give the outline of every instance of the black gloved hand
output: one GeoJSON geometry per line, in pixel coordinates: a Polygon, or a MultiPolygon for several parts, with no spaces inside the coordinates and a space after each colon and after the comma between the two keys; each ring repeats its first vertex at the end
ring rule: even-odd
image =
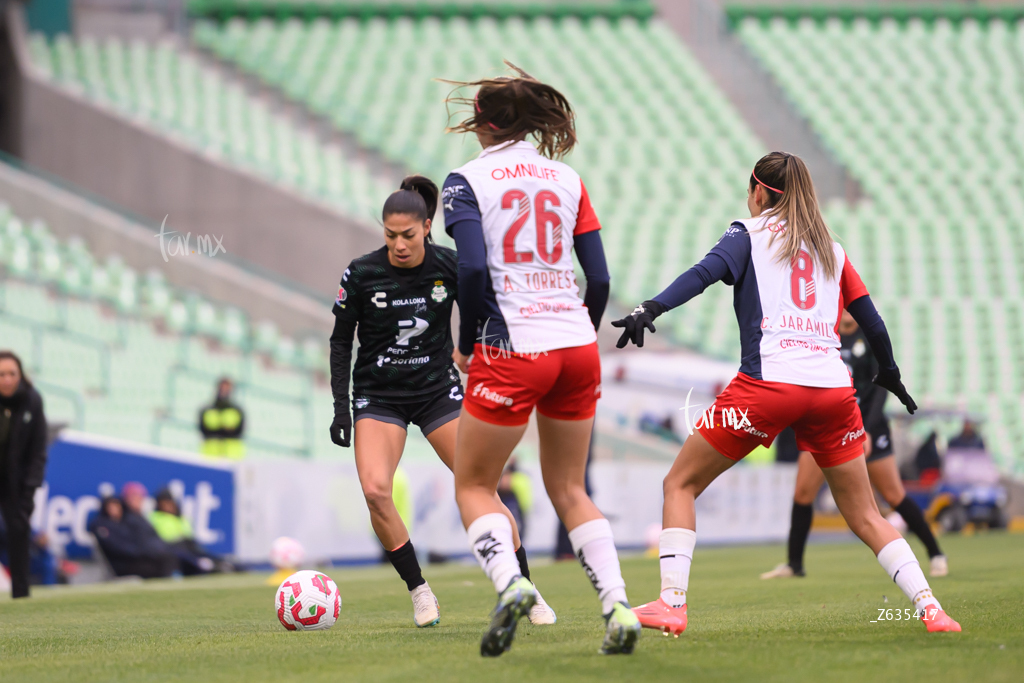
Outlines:
{"type": "Polygon", "coordinates": [[[636,307],[632,313],[624,318],[611,323],[612,327],[625,328],[616,344],[616,348],[624,348],[628,341],[632,341],[638,347],[644,347],[644,328],[653,333],[657,331],[652,321],[667,309],[664,305],[652,300],[648,300],[636,307]]]}
{"type": "Polygon", "coordinates": [[[907,391],[901,380],[900,370],[895,367],[888,369],[880,369],[878,373],[873,380],[873,383],[889,391],[895,395],[907,409],[910,414],[914,414],[918,406],[907,391]]]}
{"type": "Polygon", "coordinates": [[[344,408],[336,407],[334,420],[330,428],[331,441],[341,447],[349,447],[352,424],[352,420],[347,404],[344,408]]]}

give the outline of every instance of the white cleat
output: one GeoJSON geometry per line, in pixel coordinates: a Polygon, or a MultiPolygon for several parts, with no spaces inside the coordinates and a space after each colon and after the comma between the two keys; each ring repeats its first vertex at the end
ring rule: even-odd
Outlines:
{"type": "Polygon", "coordinates": [[[803,570],[799,571],[795,571],[790,565],[784,563],[771,570],[760,575],[760,579],[788,578],[793,577],[802,577],[806,575],[803,570]]]}
{"type": "Polygon", "coordinates": [[[409,592],[410,594],[414,608],[414,621],[417,627],[423,628],[432,626],[439,623],[439,605],[427,582],[409,592]]]}
{"type": "Polygon", "coordinates": [[[534,625],[548,625],[555,624],[557,620],[557,616],[551,607],[546,602],[538,591],[536,593],[536,601],[533,607],[529,610],[528,616],[530,623],[534,625]]]}
{"type": "Polygon", "coordinates": [[[948,575],[948,562],[946,556],[942,555],[937,555],[939,556],[932,557],[930,561],[930,577],[944,577],[948,575]]]}

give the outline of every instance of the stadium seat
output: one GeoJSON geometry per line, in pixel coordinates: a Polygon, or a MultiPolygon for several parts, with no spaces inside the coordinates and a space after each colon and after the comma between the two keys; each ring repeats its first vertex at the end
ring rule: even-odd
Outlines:
{"type": "Polygon", "coordinates": [[[195,421],[199,408],[209,402],[218,376],[234,377],[242,400],[254,403],[247,434],[260,446],[252,452],[264,455],[336,455],[340,453],[326,437],[333,403],[327,380],[327,353],[324,342],[310,338],[298,345],[290,338],[280,336],[273,325],[262,321],[254,341],[246,314],[234,308],[223,308],[194,292],[182,292],[168,284],[160,271],[154,269],[141,278],[114,253],[101,265],[79,237],[61,243],[40,220],[24,223],[0,202],[0,345],[19,352],[44,396],[49,419],[99,434],[195,450],[198,446],[195,421]],[[314,432],[310,421],[318,409],[327,425],[314,432]],[[84,423],[77,422],[75,394],[85,408],[84,423]],[[249,349],[261,348],[267,353],[258,358],[249,349]]]}

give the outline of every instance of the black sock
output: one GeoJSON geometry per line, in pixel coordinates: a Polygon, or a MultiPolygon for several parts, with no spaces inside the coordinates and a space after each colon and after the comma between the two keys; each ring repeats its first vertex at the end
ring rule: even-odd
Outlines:
{"type": "Polygon", "coordinates": [[[515,552],[520,568],[522,576],[528,580],[530,580],[530,573],[528,565],[525,547],[521,545],[515,552]]]}
{"type": "Polygon", "coordinates": [[[788,564],[795,571],[801,571],[803,567],[803,557],[813,517],[813,505],[804,505],[794,502],[792,507],[791,518],[791,525],[788,542],[788,564]]]}
{"type": "Polygon", "coordinates": [[[894,508],[906,522],[907,526],[925,545],[930,558],[943,554],[930,527],[926,521],[920,508],[909,496],[905,496],[903,500],[894,508]]]}
{"type": "Polygon", "coordinates": [[[393,551],[384,550],[387,557],[406,584],[410,591],[426,583],[425,578],[424,580],[411,540],[393,551]]]}

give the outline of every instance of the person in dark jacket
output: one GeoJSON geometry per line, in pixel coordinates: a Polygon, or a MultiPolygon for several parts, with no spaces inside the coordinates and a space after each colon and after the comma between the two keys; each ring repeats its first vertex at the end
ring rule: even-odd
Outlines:
{"type": "Polygon", "coordinates": [[[112,495],[103,499],[99,512],[89,525],[89,529],[94,535],[101,550],[117,576],[137,575],[143,578],[169,577],[180,568],[178,559],[158,537],[145,519],[126,511],[121,500],[112,495]],[[138,523],[140,518],[145,527],[138,523]]]}
{"type": "Polygon", "coordinates": [[[0,351],[0,512],[6,520],[12,592],[14,598],[27,597],[29,592],[31,528],[30,519],[33,511],[35,490],[43,483],[47,456],[47,426],[41,397],[24,374],[21,362],[17,355],[9,351],[0,351]]]}

